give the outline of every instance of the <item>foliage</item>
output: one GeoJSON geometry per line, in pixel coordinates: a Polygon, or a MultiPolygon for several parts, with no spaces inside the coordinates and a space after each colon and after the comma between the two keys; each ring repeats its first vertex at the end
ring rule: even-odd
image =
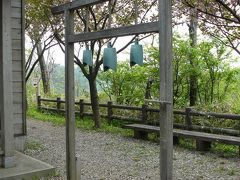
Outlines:
{"type": "Polygon", "coordinates": [[[41,77],[43,85],[44,93],[46,94],[50,93],[50,89],[49,76],[51,71],[53,59],[50,55],[50,49],[57,44],[54,43],[54,36],[52,35],[51,28],[50,20],[51,14],[50,8],[53,2],[52,0],[46,0],[42,1],[38,0],[26,0],[26,6],[25,29],[26,39],[27,45],[31,45],[30,49],[29,49],[26,57],[25,68],[26,75],[25,79],[27,82],[30,78],[30,76],[37,70],[38,64],[41,71],[41,77]]]}
{"type": "MultiPolygon", "coordinates": [[[[198,78],[197,86],[198,92],[199,105],[203,106],[209,104],[222,102],[233,92],[236,87],[234,83],[237,79],[237,75],[238,71],[230,66],[231,58],[230,53],[219,41],[213,40],[200,42],[196,47],[191,47],[189,42],[178,37],[174,39],[174,55],[173,59],[174,79],[174,102],[176,107],[182,107],[187,106],[189,89],[189,76],[194,73],[198,78]],[[192,53],[193,61],[195,65],[193,68],[188,62],[188,55],[190,52],[192,53]]],[[[150,49],[150,57],[156,58],[156,53],[159,50],[152,48],[154,49],[150,49]]]]}
{"type": "Polygon", "coordinates": [[[98,81],[100,85],[103,90],[107,95],[109,99],[114,101],[118,104],[125,104],[130,105],[134,104],[136,105],[143,104],[145,89],[145,85],[147,81],[147,78],[149,74],[147,67],[148,66],[139,67],[141,66],[129,67],[128,63],[124,62],[118,64],[118,68],[116,72],[111,71],[105,72],[101,72],[98,77],[98,81]]]}
{"type": "Polygon", "coordinates": [[[238,0],[175,0],[175,7],[174,11],[177,17],[181,17],[180,19],[184,18],[184,16],[188,14],[190,9],[194,9],[198,12],[197,14],[199,22],[199,27],[203,33],[211,36],[220,40],[224,44],[232,48],[240,55],[239,37],[240,33],[240,4],[238,0]]]}
{"type": "MultiPolygon", "coordinates": [[[[225,109],[224,102],[233,100],[231,96],[234,91],[238,89],[237,81],[239,74],[238,69],[230,66],[233,59],[230,55],[231,51],[225,48],[223,44],[216,40],[211,40],[199,42],[199,44],[195,47],[191,47],[189,41],[182,39],[178,36],[175,36],[173,40],[173,47],[174,51],[173,62],[174,97],[174,104],[176,108],[179,108],[188,106],[189,98],[189,78],[191,74],[195,74],[198,78],[197,84],[198,96],[198,106],[204,107],[210,105],[222,104],[222,108],[225,109]],[[195,66],[191,66],[188,60],[190,52],[192,55],[195,66]]],[[[133,104],[138,105],[144,102],[144,95],[147,79],[148,77],[152,77],[154,81],[151,90],[152,98],[158,98],[159,94],[159,70],[158,66],[159,52],[158,48],[150,47],[148,50],[148,57],[146,58],[146,62],[144,66],[131,68],[125,63],[119,64],[117,72],[105,72],[100,74],[99,81],[104,91],[108,96],[110,100],[114,100],[118,103],[123,104],[133,104]]]]}

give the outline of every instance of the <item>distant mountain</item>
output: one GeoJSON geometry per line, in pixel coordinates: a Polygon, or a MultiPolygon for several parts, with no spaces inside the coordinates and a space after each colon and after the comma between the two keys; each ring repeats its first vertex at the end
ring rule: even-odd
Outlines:
{"type": "MultiPolygon", "coordinates": [[[[51,83],[52,91],[57,94],[64,94],[65,90],[64,88],[65,84],[65,67],[62,65],[56,64],[51,74],[51,83]]],[[[84,76],[81,71],[79,67],[75,67],[75,82],[76,96],[79,96],[80,92],[84,91],[85,92],[89,92],[89,88],[88,81],[84,76]]]]}

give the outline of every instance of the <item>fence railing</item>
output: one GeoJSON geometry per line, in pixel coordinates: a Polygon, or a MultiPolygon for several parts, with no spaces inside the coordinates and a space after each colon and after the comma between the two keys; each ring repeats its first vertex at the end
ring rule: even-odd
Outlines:
{"type": "MultiPolygon", "coordinates": [[[[221,128],[196,125],[193,124],[193,117],[212,118],[216,118],[219,120],[232,120],[239,121],[240,126],[240,115],[236,114],[221,113],[209,112],[199,112],[188,106],[185,110],[173,110],[174,115],[178,115],[185,116],[184,119],[185,122],[182,124],[178,123],[174,123],[174,128],[178,128],[183,129],[201,131],[215,133],[221,133],[236,136],[240,136],[240,129],[221,128]]],[[[140,107],[136,106],[116,105],[110,101],[106,104],[99,104],[99,107],[108,109],[106,114],[101,114],[101,117],[106,118],[110,124],[113,119],[120,120],[125,120],[133,122],[141,123],[146,124],[152,124],[148,121],[149,117],[149,113],[158,113],[161,111],[156,108],[152,108],[145,104],[140,107]],[[120,115],[114,114],[113,109],[125,110],[129,110],[140,111],[141,117],[128,117],[120,115]]],[[[39,95],[37,101],[37,106],[39,110],[45,110],[59,112],[64,112],[66,111],[62,108],[62,104],[65,104],[65,101],[60,98],[55,99],[57,100],[47,99],[42,98],[39,95]],[[43,107],[41,102],[47,102],[56,103],[56,108],[43,107]]],[[[86,107],[90,107],[92,103],[85,102],[81,98],[80,101],[75,103],[75,105],[79,106],[79,111],[74,112],[81,118],[85,116],[93,116],[92,112],[85,112],[86,107]]]]}

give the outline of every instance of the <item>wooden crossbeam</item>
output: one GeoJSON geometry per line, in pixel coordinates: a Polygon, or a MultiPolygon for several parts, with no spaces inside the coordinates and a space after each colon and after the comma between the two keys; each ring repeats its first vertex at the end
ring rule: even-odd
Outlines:
{"type": "Polygon", "coordinates": [[[90,6],[102,3],[110,0],[75,0],[75,1],[60,5],[61,6],[56,6],[52,8],[51,7],[52,14],[56,15],[58,14],[62,14],[65,12],[63,11],[70,10],[75,10],[88,6],[90,6]]]}
{"type": "Polygon", "coordinates": [[[159,31],[159,22],[157,21],[158,22],[144,23],[136,25],[127,26],[123,27],[115,28],[108,29],[94,32],[81,33],[69,36],[69,42],[73,43],[87,41],[94,40],[105,39],[109,38],[126,36],[133,35],[151,33],[155,33],[159,31]]]}

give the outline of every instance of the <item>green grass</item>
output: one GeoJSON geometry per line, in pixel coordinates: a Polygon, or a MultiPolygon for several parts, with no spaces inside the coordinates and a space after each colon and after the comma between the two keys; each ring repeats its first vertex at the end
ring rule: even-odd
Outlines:
{"type": "Polygon", "coordinates": [[[45,111],[39,111],[34,107],[29,107],[27,112],[27,116],[28,118],[32,118],[38,120],[40,120],[44,122],[50,122],[54,124],[54,125],[63,126],[65,125],[65,119],[63,115],[49,112],[45,111]]]}
{"type": "MultiPolygon", "coordinates": [[[[229,145],[218,143],[212,143],[212,145],[210,151],[211,152],[217,154],[221,157],[229,158],[231,157],[235,157],[237,156],[239,151],[238,146],[233,145],[229,145]]],[[[196,147],[195,142],[196,141],[192,139],[180,138],[180,142],[179,147],[183,147],[184,148],[194,150],[196,147]]]]}
{"type": "MultiPolygon", "coordinates": [[[[112,124],[109,125],[107,121],[105,119],[101,119],[101,127],[100,129],[96,129],[94,126],[94,123],[92,119],[88,118],[80,119],[80,118],[76,116],[76,127],[83,130],[89,130],[99,132],[103,132],[115,134],[120,134],[118,135],[130,137],[133,136],[133,132],[130,130],[121,128],[122,124],[117,121],[113,121],[112,124]]],[[[36,120],[39,120],[45,122],[50,122],[54,125],[59,126],[64,126],[65,124],[65,118],[63,114],[59,114],[45,111],[39,111],[34,107],[29,107],[27,113],[28,118],[32,118],[36,120]]]]}
{"type": "Polygon", "coordinates": [[[212,146],[211,151],[215,153],[217,153],[222,157],[228,158],[229,157],[234,157],[239,154],[239,147],[234,145],[228,145],[217,143],[213,143],[212,146]]]}
{"type": "Polygon", "coordinates": [[[236,174],[236,170],[235,169],[232,169],[228,170],[228,175],[230,176],[234,176],[236,174]]]}
{"type": "Polygon", "coordinates": [[[26,145],[26,149],[35,150],[43,150],[44,148],[42,144],[38,142],[31,140],[27,140],[26,145]]]}
{"type": "Polygon", "coordinates": [[[195,148],[195,141],[193,139],[183,138],[179,138],[179,146],[184,148],[194,150],[195,148]]]}

